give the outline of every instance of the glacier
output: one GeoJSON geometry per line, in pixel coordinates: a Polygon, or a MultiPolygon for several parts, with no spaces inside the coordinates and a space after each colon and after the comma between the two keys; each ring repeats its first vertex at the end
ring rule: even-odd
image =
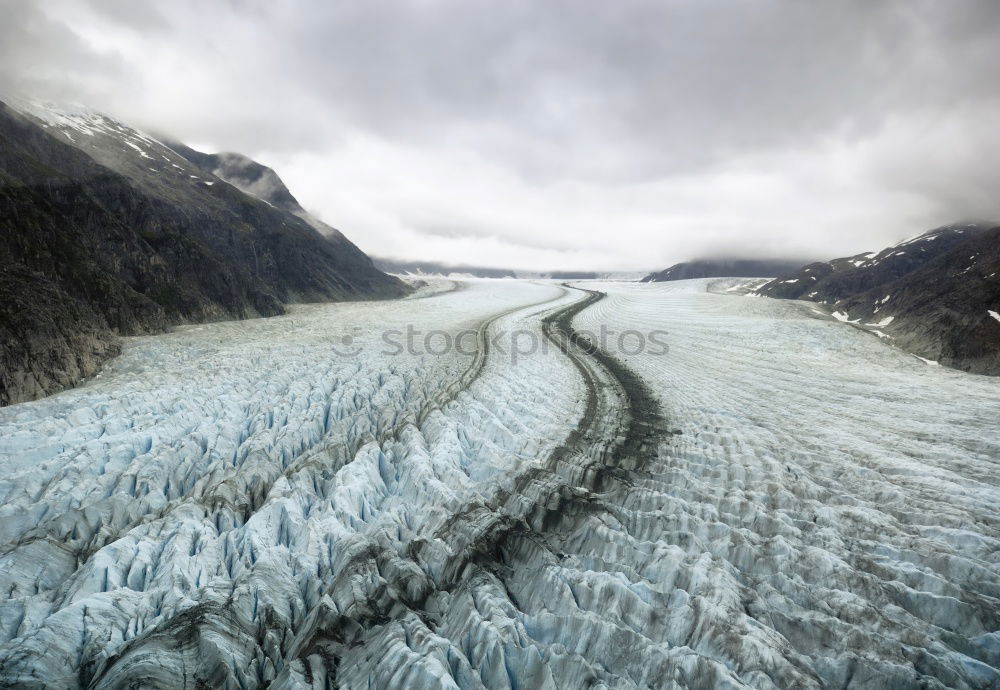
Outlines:
{"type": "Polygon", "coordinates": [[[123,354],[80,388],[0,412],[0,684],[21,687],[667,688],[674,687],[996,687],[1000,682],[1000,380],[925,365],[867,332],[823,317],[801,303],[742,297],[750,281],[726,279],[646,283],[485,280],[435,281],[405,301],[296,306],[287,316],[179,328],[169,334],[127,339],[123,354]],[[669,352],[595,346],[584,335],[602,328],[666,333],[669,352]],[[387,347],[384,333],[419,332],[415,348],[387,347]],[[475,348],[444,348],[441,342],[464,334],[475,348]],[[511,348],[513,336],[538,347],[511,348]]]}

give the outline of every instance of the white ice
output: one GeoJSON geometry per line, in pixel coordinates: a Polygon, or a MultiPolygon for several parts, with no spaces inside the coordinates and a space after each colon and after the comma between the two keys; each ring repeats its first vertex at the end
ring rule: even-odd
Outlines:
{"type": "Polygon", "coordinates": [[[1000,380],[924,365],[856,328],[814,316],[804,304],[726,294],[732,278],[716,291],[704,280],[648,284],[584,283],[609,295],[574,319],[578,329],[666,333],[669,352],[627,349],[616,354],[654,390],[666,421],[658,439],[604,491],[585,496],[557,530],[531,532],[470,563],[459,579],[414,608],[387,606],[364,631],[325,631],[357,637],[332,667],[322,650],[295,646],[319,618],[358,620],[357,613],[401,599],[393,588],[420,590],[441,579],[442,529],[475,531],[482,511],[563,443],[583,415],[586,396],[581,374],[559,350],[540,347],[542,316],[580,297],[555,285],[508,280],[432,281],[405,301],[295,307],[287,317],[183,327],[168,335],[130,339],[124,354],[84,387],[0,412],[0,679],[11,685],[286,687],[650,687],[995,686],[1000,680],[1000,473],[1000,380]],[[427,352],[490,319],[496,340],[474,379],[472,354],[427,352]],[[409,325],[415,352],[398,347],[409,325]]]}

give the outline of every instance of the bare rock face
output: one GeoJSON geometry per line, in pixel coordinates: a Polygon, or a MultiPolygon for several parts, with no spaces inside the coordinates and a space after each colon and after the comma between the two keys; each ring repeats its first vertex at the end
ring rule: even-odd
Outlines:
{"type": "Polygon", "coordinates": [[[757,289],[756,294],[778,298],[807,300],[828,304],[839,319],[873,330],[896,345],[923,358],[970,372],[995,375],[1000,374],[1000,318],[994,315],[1000,312],[1000,227],[983,223],[941,227],[878,252],[811,264],[775,279],[757,289]]]}
{"type": "Polygon", "coordinates": [[[278,315],[288,302],[387,298],[406,294],[406,285],[376,269],[368,257],[341,235],[326,237],[300,216],[249,195],[199,168],[154,138],[92,111],[62,111],[24,104],[16,110],[0,102],[0,257],[2,297],[0,309],[3,373],[0,379],[0,404],[33,399],[74,384],[118,351],[114,336],[158,332],[171,325],[186,322],[278,315]]]}
{"type": "Polygon", "coordinates": [[[117,340],[108,328],[106,320],[87,304],[73,297],[42,275],[31,272],[19,265],[0,268],[0,293],[6,298],[0,302],[0,342],[4,343],[0,355],[0,404],[11,404],[44,396],[71,386],[94,373],[105,360],[118,354],[120,350],[117,340]]]}

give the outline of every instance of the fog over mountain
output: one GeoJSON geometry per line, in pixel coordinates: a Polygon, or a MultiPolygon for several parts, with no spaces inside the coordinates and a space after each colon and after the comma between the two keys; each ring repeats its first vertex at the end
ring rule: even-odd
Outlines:
{"type": "Polygon", "coordinates": [[[990,2],[693,3],[689,2],[372,2],[343,5],[314,2],[134,3],[122,1],[4,0],[0,40],[0,91],[86,104],[150,131],[164,132],[205,152],[239,151],[278,171],[305,209],[349,235],[367,253],[392,259],[542,270],[653,270],[703,256],[840,256],[881,248],[931,227],[968,218],[996,218],[1000,103],[995,88],[1000,70],[1000,5],[990,2]]]}

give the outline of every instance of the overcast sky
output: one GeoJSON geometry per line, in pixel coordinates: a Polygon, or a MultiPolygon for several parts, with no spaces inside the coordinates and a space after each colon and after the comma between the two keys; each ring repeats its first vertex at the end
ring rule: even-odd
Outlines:
{"type": "Polygon", "coordinates": [[[237,150],[275,168],[302,204],[375,256],[533,269],[652,269],[695,257],[724,256],[827,258],[878,248],[940,224],[962,219],[1000,217],[1000,2],[738,0],[602,1],[263,1],[0,0],[0,88],[42,98],[82,102],[145,129],[169,133],[205,151],[237,150]]]}

